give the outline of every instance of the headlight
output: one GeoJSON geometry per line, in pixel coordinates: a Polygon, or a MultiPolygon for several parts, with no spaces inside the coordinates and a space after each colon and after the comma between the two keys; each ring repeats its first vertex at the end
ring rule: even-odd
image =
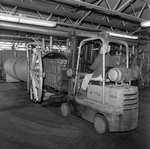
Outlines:
{"type": "Polygon", "coordinates": [[[73,77],[75,75],[75,71],[71,68],[68,68],[66,73],[68,77],[73,77]]]}

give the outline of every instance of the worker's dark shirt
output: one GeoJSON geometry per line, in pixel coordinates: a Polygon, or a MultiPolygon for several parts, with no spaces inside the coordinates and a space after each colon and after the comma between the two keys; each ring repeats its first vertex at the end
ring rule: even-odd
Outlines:
{"type": "MultiPolygon", "coordinates": [[[[103,57],[102,56],[104,55],[100,54],[96,57],[96,58],[94,62],[90,67],[90,69],[94,71],[92,77],[94,78],[98,77],[102,74],[103,68],[103,64],[102,60],[103,62],[103,57]]],[[[114,60],[108,52],[105,56],[105,67],[109,67],[109,66],[113,67],[115,64],[114,60]]]]}

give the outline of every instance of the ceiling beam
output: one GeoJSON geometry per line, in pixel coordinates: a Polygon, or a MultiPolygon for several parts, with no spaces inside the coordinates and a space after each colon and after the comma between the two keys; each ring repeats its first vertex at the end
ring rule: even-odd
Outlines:
{"type": "MultiPolygon", "coordinates": [[[[140,18],[139,18],[131,16],[132,15],[129,15],[115,11],[99,6],[94,5],[89,3],[83,2],[81,1],[71,0],[71,3],[70,0],[63,0],[64,2],[68,2],[69,4],[82,6],[86,8],[86,9],[93,10],[94,10],[100,13],[108,15],[114,17],[118,17],[116,18],[121,19],[125,20],[125,19],[131,22],[139,23],[145,20],[140,18]]],[[[18,6],[24,8],[35,10],[37,10],[49,13],[54,13],[52,14],[60,15],[60,14],[64,16],[73,17],[74,19],[78,19],[79,17],[80,16],[76,14],[72,14],[64,11],[60,11],[57,9],[53,9],[48,7],[46,8],[45,6],[39,5],[34,4],[34,5],[30,3],[25,1],[15,0],[0,0],[0,3],[16,6],[18,6]],[[62,12],[63,12],[63,14],[59,13],[62,12]]]]}
{"type": "MultiPolygon", "coordinates": [[[[141,11],[141,10],[143,6],[141,6],[133,9],[135,10],[133,11],[137,12],[141,11]]],[[[134,12],[131,10],[128,11],[125,11],[126,14],[130,14],[134,12]]],[[[148,9],[148,5],[147,4],[144,8],[144,9],[148,9]]],[[[143,5],[144,5],[144,4],[143,3],[143,5]]],[[[123,11],[124,11],[124,10],[123,9],[123,11]]]]}
{"type": "Polygon", "coordinates": [[[133,0],[129,0],[127,1],[123,4],[115,11],[120,12],[122,12],[120,11],[127,8],[125,7],[128,7],[130,5],[131,1],[133,1],[133,0]]]}
{"type": "Polygon", "coordinates": [[[57,9],[51,8],[41,5],[34,4],[29,2],[18,0],[0,0],[0,4],[1,3],[9,5],[16,6],[23,8],[29,9],[32,10],[39,11],[47,13],[54,14],[60,16],[68,17],[76,19],[80,18],[79,17],[79,15],[72,13],[67,12],[69,11],[62,11],[57,9]]]}
{"type": "Polygon", "coordinates": [[[25,43],[30,41],[34,41],[31,39],[32,40],[27,40],[23,39],[25,40],[21,39],[19,40],[17,39],[0,39],[0,42],[11,42],[16,43],[14,42],[18,42],[22,43],[20,42],[25,43]]]}
{"type": "MultiPolygon", "coordinates": [[[[55,14],[55,15],[67,17],[71,18],[75,20],[80,19],[82,19],[83,16],[69,12],[56,9],[47,7],[41,5],[33,4],[30,3],[25,1],[15,0],[0,0],[0,3],[7,4],[20,7],[42,12],[55,14]]],[[[92,22],[96,24],[99,24],[103,26],[112,27],[117,28],[123,30],[127,30],[133,32],[138,28],[125,26],[117,23],[114,23],[102,20],[89,16],[88,16],[83,20],[86,22],[90,22],[90,23],[92,22]]],[[[97,11],[96,7],[101,8],[97,10],[105,9],[98,6],[96,6],[89,4],[88,3],[88,7],[89,5],[91,6],[87,8],[93,8],[91,9],[95,8],[97,11]]],[[[72,26],[76,27],[75,26],[70,24],[59,22],[60,26],[61,24],[63,25],[72,26]]],[[[110,10],[106,9],[104,10],[106,11],[105,13],[110,10]]],[[[136,17],[132,17],[132,20],[136,19],[134,18],[136,17]]],[[[71,3],[73,2],[74,4],[74,1],[72,0],[71,3]]],[[[115,11],[110,11],[113,12],[115,11]]],[[[139,19],[138,17],[137,19],[139,19]]],[[[79,27],[78,25],[77,27],[79,27]]],[[[86,4],[87,6],[87,3],[86,4]]]]}
{"type": "Polygon", "coordinates": [[[143,21],[144,21],[144,20],[140,18],[134,17],[133,16],[118,12],[108,9],[103,7],[90,4],[85,2],[74,0],[72,0],[70,3],[70,0],[62,0],[65,2],[69,2],[67,3],[77,5],[85,7],[86,9],[90,9],[90,10],[92,9],[100,13],[106,14],[111,16],[116,17],[119,19],[119,18],[125,20],[127,20],[131,22],[139,23],[143,21]]]}

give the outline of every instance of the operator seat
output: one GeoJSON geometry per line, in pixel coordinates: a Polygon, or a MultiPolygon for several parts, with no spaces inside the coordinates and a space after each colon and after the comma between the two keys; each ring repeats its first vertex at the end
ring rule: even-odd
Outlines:
{"type": "MultiPolygon", "coordinates": [[[[111,84],[112,82],[111,83],[108,77],[108,73],[110,69],[115,68],[111,66],[110,67],[106,67],[105,70],[105,83],[107,84],[111,84]]],[[[96,81],[98,80],[91,80],[89,84],[98,85],[102,85],[102,81],[100,80],[96,81]]]]}

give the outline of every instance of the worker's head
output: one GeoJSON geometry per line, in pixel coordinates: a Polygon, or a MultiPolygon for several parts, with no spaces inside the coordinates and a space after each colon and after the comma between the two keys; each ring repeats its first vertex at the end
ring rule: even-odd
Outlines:
{"type": "Polygon", "coordinates": [[[109,45],[105,48],[106,47],[101,47],[99,51],[99,54],[102,54],[104,50],[105,54],[110,52],[111,46],[109,45]]]}

